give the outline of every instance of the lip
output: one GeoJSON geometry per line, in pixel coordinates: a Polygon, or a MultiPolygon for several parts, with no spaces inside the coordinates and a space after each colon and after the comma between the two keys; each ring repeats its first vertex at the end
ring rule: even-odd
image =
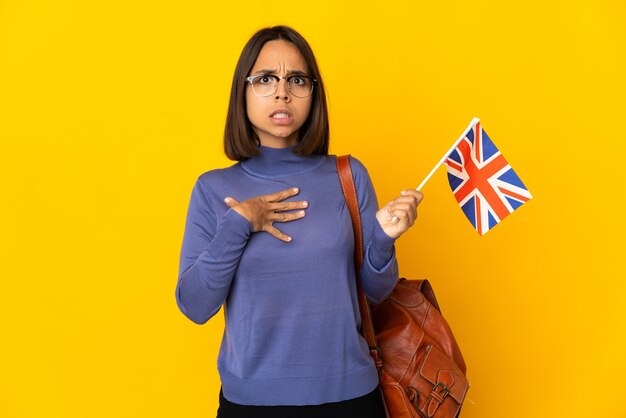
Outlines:
{"type": "Polygon", "coordinates": [[[289,125],[292,123],[293,119],[293,115],[291,111],[285,108],[279,108],[281,109],[276,109],[270,114],[270,118],[273,124],[278,125],[289,125]],[[275,115],[280,113],[283,113],[288,116],[284,117],[275,117],[275,115]]]}
{"type": "Polygon", "coordinates": [[[275,114],[279,113],[283,113],[287,114],[290,119],[293,115],[292,113],[289,109],[283,108],[278,108],[280,109],[276,109],[270,113],[269,117],[273,117],[275,114]]]}
{"type": "Polygon", "coordinates": [[[291,124],[293,119],[290,117],[286,117],[288,118],[270,118],[273,124],[276,125],[282,126],[283,125],[289,125],[291,124]]]}

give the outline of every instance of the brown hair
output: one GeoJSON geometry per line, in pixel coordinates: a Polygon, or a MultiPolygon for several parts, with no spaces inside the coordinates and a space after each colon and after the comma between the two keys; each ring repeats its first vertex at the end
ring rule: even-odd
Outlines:
{"type": "Polygon", "coordinates": [[[264,44],[269,41],[276,40],[282,40],[290,42],[296,46],[304,58],[312,77],[317,80],[313,90],[311,108],[307,119],[299,130],[298,142],[293,151],[297,155],[306,156],[314,154],[327,155],[329,142],[329,128],[327,107],[324,86],[313,52],[306,40],[292,28],[285,26],[274,26],[259,30],[252,36],[243,49],[235,69],[231,90],[224,135],[224,151],[229,159],[237,161],[244,161],[258,154],[259,140],[247,115],[245,90],[247,83],[245,79],[252,69],[264,44]]]}

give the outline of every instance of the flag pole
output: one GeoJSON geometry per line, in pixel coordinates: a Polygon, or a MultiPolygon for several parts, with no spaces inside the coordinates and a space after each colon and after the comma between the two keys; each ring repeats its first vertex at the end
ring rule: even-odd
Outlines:
{"type": "Polygon", "coordinates": [[[418,192],[430,178],[434,173],[446,159],[451,152],[452,152],[471,129],[479,122],[479,118],[474,117],[467,128],[463,133],[452,146],[444,155],[441,159],[426,177],[416,189],[418,192]]]}

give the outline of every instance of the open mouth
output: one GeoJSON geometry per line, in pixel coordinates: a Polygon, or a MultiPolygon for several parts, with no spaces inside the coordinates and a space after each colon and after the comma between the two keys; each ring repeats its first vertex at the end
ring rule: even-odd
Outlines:
{"type": "Polygon", "coordinates": [[[274,123],[281,125],[288,124],[293,120],[293,116],[291,112],[289,110],[285,109],[275,109],[270,115],[270,117],[274,123]]]}

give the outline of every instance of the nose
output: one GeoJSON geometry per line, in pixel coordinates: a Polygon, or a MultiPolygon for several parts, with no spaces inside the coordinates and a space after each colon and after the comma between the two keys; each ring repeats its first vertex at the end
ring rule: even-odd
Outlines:
{"type": "Polygon", "coordinates": [[[281,79],[280,81],[279,79],[277,90],[275,94],[275,98],[278,99],[282,98],[286,101],[290,101],[291,96],[288,88],[288,84],[286,79],[281,79]]]}

